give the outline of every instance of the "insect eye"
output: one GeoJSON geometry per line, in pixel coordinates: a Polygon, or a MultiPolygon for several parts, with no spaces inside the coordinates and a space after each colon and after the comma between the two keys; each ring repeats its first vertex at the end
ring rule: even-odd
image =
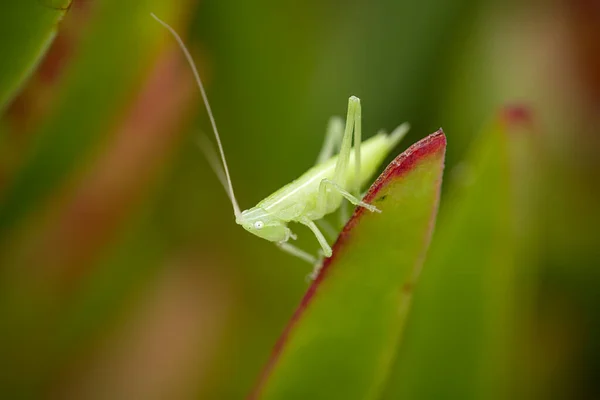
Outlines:
{"type": "Polygon", "coordinates": [[[256,221],[254,224],[254,228],[257,229],[262,229],[264,227],[264,223],[261,221],[256,221]]]}

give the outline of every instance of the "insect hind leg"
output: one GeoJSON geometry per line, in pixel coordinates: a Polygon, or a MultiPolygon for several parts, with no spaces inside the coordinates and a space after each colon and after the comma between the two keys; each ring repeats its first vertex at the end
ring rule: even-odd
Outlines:
{"type": "MultiPolygon", "coordinates": [[[[349,165],[352,143],[353,131],[356,135],[357,118],[356,120],[357,113],[360,116],[360,101],[356,96],[351,96],[348,101],[348,108],[345,127],[340,148],[340,152],[337,158],[333,177],[333,181],[342,186],[345,186],[347,180],[347,170],[349,165]]],[[[338,198],[332,199],[328,199],[328,195],[327,191],[320,187],[317,202],[317,208],[322,215],[327,214],[330,203],[335,204],[339,202],[338,198]]],[[[355,138],[356,143],[355,148],[360,148],[360,138],[355,138]]],[[[360,137],[360,128],[359,127],[358,132],[360,137]]],[[[361,156],[358,152],[356,156],[361,156]]],[[[360,126],[360,117],[358,120],[360,126]]],[[[355,178],[353,181],[359,180],[355,178]]]]}
{"type": "Polygon", "coordinates": [[[340,151],[344,130],[344,123],[342,117],[335,116],[331,117],[328,123],[327,130],[324,143],[316,162],[316,165],[320,164],[324,162],[330,158],[335,154],[340,151]]]}
{"type": "Polygon", "coordinates": [[[370,204],[364,202],[359,198],[358,198],[333,181],[328,179],[323,179],[320,184],[319,189],[319,197],[326,195],[328,187],[330,188],[338,193],[345,198],[351,203],[357,206],[365,208],[372,212],[376,212],[380,213],[381,211],[374,206],[370,204]]]}
{"type": "Polygon", "coordinates": [[[352,139],[354,135],[355,147],[355,156],[358,158],[354,161],[359,161],[356,165],[360,168],[360,152],[361,130],[360,126],[361,116],[361,111],[360,100],[354,96],[350,96],[348,103],[348,108],[346,122],[339,155],[335,167],[333,180],[339,184],[343,185],[345,182],[346,173],[349,166],[350,156],[352,148],[352,139]]]}

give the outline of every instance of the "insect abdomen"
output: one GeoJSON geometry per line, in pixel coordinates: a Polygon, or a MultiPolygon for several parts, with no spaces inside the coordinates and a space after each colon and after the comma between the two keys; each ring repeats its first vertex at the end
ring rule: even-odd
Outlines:
{"type": "MultiPolygon", "coordinates": [[[[323,179],[333,179],[337,159],[337,155],[323,163],[315,166],[294,181],[278,190],[260,202],[257,206],[272,214],[276,215],[283,220],[288,221],[296,219],[300,215],[310,214],[316,208],[319,186],[323,179]]],[[[361,166],[360,177],[355,176],[354,152],[351,153],[346,175],[341,185],[348,190],[352,189],[358,180],[360,187],[368,182],[376,171],[383,160],[395,145],[395,143],[391,143],[388,136],[384,134],[379,134],[362,143],[361,150],[361,166]]],[[[326,214],[335,211],[341,203],[341,197],[335,196],[336,202],[329,203],[326,214]]]]}

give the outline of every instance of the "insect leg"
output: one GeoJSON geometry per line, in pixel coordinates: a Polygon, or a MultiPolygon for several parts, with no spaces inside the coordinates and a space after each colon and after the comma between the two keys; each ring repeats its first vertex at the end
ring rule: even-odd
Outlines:
{"type": "Polygon", "coordinates": [[[343,138],[344,126],[342,118],[335,116],[330,118],[328,125],[324,143],[316,162],[317,165],[322,163],[332,157],[336,153],[340,150],[341,143],[343,138]]]}
{"type": "MultiPolygon", "coordinates": [[[[348,111],[344,135],[340,152],[332,180],[324,179],[319,186],[319,191],[317,201],[317,209],[324,214],[328,211],[328,197],[329,189],[333,189],[352,203],[366,208],[372,211],[379,211],[374,206],[366,204],[359,199],[360,191],[361,149],[362,134],[361,125],[361,114],[362,116],[360,101],[356,96],[349,97],[348,111]],[[346,174],[350,158],[352,136],[354,136],[355,178],[352,180],[353,184],[351,189],[353,193],[351,193],[344,188],[346,185],[346,174]]],[[[340,208],[342,221],[347,219],[347,211],[343,202],[340,208]]]]}
{"type": "Polygon", "coordinates": [[[319,229],[313,221],[307,218],[304,218],[297,221],[307,226],[315,235],[321,246],[323,253],[325,257],[331,257],[332,253],[332,250],[326,239],[319,229]]]}
{"type": "Polygon", "coordinates": [[[339,184],[344,185],[345,183],[345,178],[350,158],[352,139],[352,134],[356,125],[355,120],[357,107],[360,110],[360,100],[354,96],[350,96],[348,103],[348,108],[345,128],[340,151],[336,164],[333,180],[339,184]]]}
{"type": "MultiPolygon", "coordinates": [[[[349,162],[351,150],[352,134],[354,129],[355,121],[356,108],[360,101],[356,96],[350,96],[348,103],[348,108],[344,133],[342,140],[341,148],[336,163],[333,180],[341,185],[345,185],[346,181],[346,173],[349,162]]],[[[326,213],[328,206],[328,197],[327,188],[320,184],[317,200],[317,208],[323,215],[326,213]]]]}
{"type": "Polygon", "coordinates": [[[315,222],[319,228],[323,231],[329,240],[334,241],[338,234],[338,232],[333,226],[330,222],[324,219],[322,219],[315,221],[315,222]]]}
{"type": "Polygon", "coordinates": [[[365,208],[372,212],[382,212],[374,206],[370,204],[364,202],[347,191],[335,182],[328,179],[323,179],[320,184],[320,191],[324,191],[323,188],[330,187],[344,197],[350,202],[355,205],[365,208]]]}
{"type": "Polygon", "coordinates": [[[310,263],[314,265],[318,262],[317,258],[304,251],[289,243],[285,242],[280,242],[275,244],[282,250],[292,255],[310,263]]]}
{"type": "Polygon", "coordinates": [[[362,124],[362,117],[361,106],[360,101],[357,101],[356,106],[354,120],[354,136],[355,164],[355,177],[352,192],[356,197],[360,196],[360,178],[361,162],[361,158],[362,124]]]}
{"type": "MultiPolygon", "coordinates": [[[[325,141],[317,160],[317,165],[324,162],[335,154],[340,153],[343,138],[344,136],[344,123],[343,118],[336,116],[330,118],[328,125],[325,141]]],[[[349,217],[347,203],[342,203],[340,210],[340,221],[342,221],[341,225],[343,226],[349,217]]],[[[337,237],[337,232],[331,233],[333,229],[330,224],[324,228],[322,224],[319,226],[323,229],[333,238],[337,237]]]]}
{"type": "MultiPolygon", "coordinates": [[[[359,99],[356,104],[356,109],[354,112],[354,175],[355,173],[354,181],[354,185],[352,188],[352,192],[357,198],[360,194],[360,164],[361,160],[360,153],[360,146],[362,142],[362,112],[359,99]]],[[[348,209],[348,203],[342,203],[340,206],[340,220],[343,226],[350,218],[350,212],[348,209]]]]}
{"type": "Polygon", "coordinates": [[[317,261],[313,264],[313,269],[309,275],[308,274],[306,278],[307,284],[308,282],[316,280],[322,270],[324,258],[324,257],[321,250],[319,254],[317,261]]]}

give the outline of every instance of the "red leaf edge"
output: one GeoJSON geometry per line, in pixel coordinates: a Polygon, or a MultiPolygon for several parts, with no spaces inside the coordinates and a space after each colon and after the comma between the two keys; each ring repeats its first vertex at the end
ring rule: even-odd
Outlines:
{"type": "MultiPolygon", "coordinates": [[[[337,254],[337,250],[343,246],[349,237],[350,232],[359,221],[366,209],[358,206],[338,237],[332,249],[333,253],[332,257],[325,259],[323,266],[317,278],[313,281],[273,349],[270,357],[260,376],[257,385],[248,397],[248,400],[255,400],[259,398],[264,387],[280,356],[290,334],[315,296],[320,285],[327,276],[331,265],[337,254]]],[[[416,163],[424,158],[446,150],[446,137],[442,128],[411,146],[392,161],[369,189],[364,198],[365,203],[371,203],[377,196],[380,190],[392,179],[403,175],[410,171],[416,163]]]]}

